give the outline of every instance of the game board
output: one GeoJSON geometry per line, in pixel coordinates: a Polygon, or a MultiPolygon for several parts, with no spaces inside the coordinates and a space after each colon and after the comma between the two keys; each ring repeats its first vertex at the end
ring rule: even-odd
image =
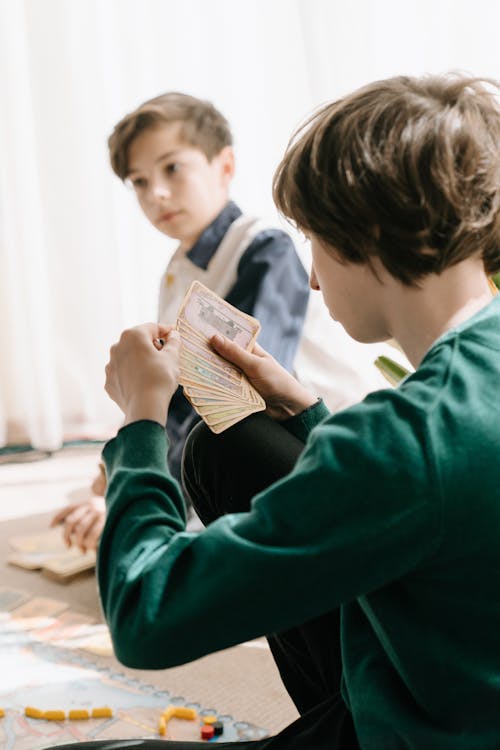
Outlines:
{"type": "Polygon", "coordinates": [[[5,712],[0,721],[0,749],[5,750],[38,750],[64,743],[95,739],[160,738],[158,731],[159,717],[168,705],[194,708],[198,717],[194,721],[172,718],[168,723],[165,739],[199,740],[203,716],[215,716],[223,725],[223,734],[209,742],[257,739],[267,736],[266,730],[228,715],[219,715],[214,707],[205,707],[141,681],[106,666],[81,649],[82,641],[94,632],[99,636],[105,626],[90,624],[88,619],[67,611],[52,617],[17,616],[16,611],[30,614],[29,600],[19,592],[18,602],[23,602],[22,606],[11,608],[16,603],[14,592],[9,599],[9,589],[0,591],[0,609],[9,610],[0,612],[0,707],[5,712]],[[55,721],[37,719],[24,716],[27,705],[44,711],[58,709],[68,712],[73,709],[91,709],[97,707],[111,707],[113,715],[109,718],[55,721]]]}

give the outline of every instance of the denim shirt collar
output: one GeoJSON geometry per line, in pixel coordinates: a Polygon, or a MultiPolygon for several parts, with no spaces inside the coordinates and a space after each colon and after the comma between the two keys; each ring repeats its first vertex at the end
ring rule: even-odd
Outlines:
{"type": "Polygon", "coordinates": [[[210,261],[231,224],[243,214],[239,208],[233,201],[229,201],[226,205],[213,221],[203,232],[190,250],[186,254],[190,261],[202,269],[206,269],[210,261]]]}

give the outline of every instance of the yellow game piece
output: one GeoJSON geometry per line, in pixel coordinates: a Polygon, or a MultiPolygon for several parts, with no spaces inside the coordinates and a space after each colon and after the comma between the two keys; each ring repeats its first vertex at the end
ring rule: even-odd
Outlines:
{"type": "Polygon", "coordinates": [[[90,718],[89,710],[83,709],[71,709],[68,714],[68,718],[71,720],[85,720],[90,718]]]}
{"type": "Polygon", "coordinates": [[[42,718],[51,721],[58,721],[65,720],[66,716],[65,711],[61,710],[49,710],[44,712],[43,713],[42,718]]]}
{"type": "Polygon", "coordinates": [[[217,720],[217,716],[213,715],[206,715],[208,716],[203,716],[203,723],[209,725],[210,725],[214,724],[217,720]]]}
{"type": "Polygon", "coordinates": [[[197,716],[196,710],[192,708],[183,707],[179,706],[180,707],[174,707],[173,716],[177,718],[189,720],[195,720],[197,716]]]}
{"type": "Polygon", "coordinates": [[[0,718],[4,717],[5,716],[5,712],[3,708],[0,708],[0,718]]]}
{"type": "Polygon", "coordinates": [[[112,709],[108,707],[101,707],[92,709],[92,715],[91,713],[92,718],[111,718],[113,715],[112,709]]]}
{"type": "Polygon", "coordinates": [[[32,707],[29,706],[25,708],[25,715],[28,717],[33,718],[40,719],[44,718],[42,710],[32,707]]]}
{"type": "Polygon", "coordinates": [[[162,712],[161,716],[168,722],[173,717],[182,719],[191,720],[195,720],[197,716],[196,710],[192,708],[186,708],[188,707],[170,705],[162,712]]]}
{"type": "Polygon", "coordinates": [[[176,706],[170,705],[160,715],[158,727],[159,734],[163,736],[166,734],[166,726],[170,719],[175,717],[176,718],[188,720],[195,720],[197,717],[197,713],[195,709],[181,706],[176,706]]]}

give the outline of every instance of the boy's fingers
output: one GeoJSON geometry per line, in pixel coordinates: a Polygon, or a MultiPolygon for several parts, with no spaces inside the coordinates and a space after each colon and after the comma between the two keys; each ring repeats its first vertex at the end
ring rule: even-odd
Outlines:
{"type": "Polygon", "coordinates": [[[73,526],[68,524],[66,524],[63,528],[63,537],[64,541],[68,547],[72,547],[72,542],[73,526]]]}
{"type": "Polygon", "coordinates": [[[268,352],[261,346],[256,342],[255,342],[252,350],[252,354],[262,357],[268,355],[268,352]]]}
{"type": "Polygon", "coordinates": [[[50,522],[50,526],[53,527],[58,525],[64,522],[67,516],[74,510],[76,506],[74,503],[70,505],[66,506],[56,513],[50,522]]]}
{"type": "Polygon", "coordinates": [[[171,331],[175,330],[175,325],[162,325],[160,324],[157,326],[158,336],[166,339],[171,332],[171,331]]]}
{"type": "Polygon", "coordinates": [[[64,513],[62,512],[57,513],[51,520],[50,523],[50,527],[54,527],[61,524],[66,514],[66,510],[64,513]]]}
{"type": "Polygon", "coordinates": [[[168,334],[162,350],[166,351],[177,352],[180,348],[181,343],[181,339],[179,333],[173,328],[168,334]]]}
{"type": "Polygon", "coordinates": [[[237,344],[224,337],[217,334],[210,339],[210,343],[217,352],[244,371],[255,363],[255,357],[256,355],[247,351],[237,344]]]}
{"type": "Polygon", "coordinates": [[[99,518],[95,518],[93,522],[89,527],[86,532],[86,533],[81,541],[81,547],[83,551],[94,550],[97,548],[99,539],[101,535],[104,524],[103,519],[99,518]]]}
{"type": "Polygon", "coordinates": [[[166,349],[168,351],[175,351],[176,343],[177,341],[180,346],[180,341],[181,341],[179,333],[176,331],[174,326],[170,326],[158,327],[159,336],[153,339],[153,344],[158,351],[162,351],[166,349]]]}

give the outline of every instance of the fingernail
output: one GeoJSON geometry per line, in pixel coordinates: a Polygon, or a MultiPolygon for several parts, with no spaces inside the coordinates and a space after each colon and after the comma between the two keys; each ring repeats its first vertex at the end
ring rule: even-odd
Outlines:
{"type": "Polygon", "coordinates": [[[212,339],[212,342],[216,344],[221,345],[223,344],[225,340],[223,336],[219,334],[215,334],[212,339]]]}

